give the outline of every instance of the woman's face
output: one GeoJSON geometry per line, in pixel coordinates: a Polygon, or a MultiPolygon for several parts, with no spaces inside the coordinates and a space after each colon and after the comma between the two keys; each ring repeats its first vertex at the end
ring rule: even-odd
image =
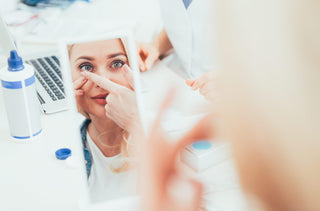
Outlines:
{"type": "MultiPolygon", "coordinates": [[[[129,87],[128,83],[121,72],[121,68],[126,64],[128,65],[128,59],[123,45],[120,39],[111,39],[102,41],[74,44],[69,51],[69,55],[72,74],[72,80],[74,81],[80,78],[82,71],[89,71],[100,76],[105,77],[114,82],[123,86],[129,87]]],[[[105,112],[106,97],[109,93],[108,91],[101,88],[96,84],[88,80],[81,88],[85,93],[81,96],[77,97],[77,103],[85,112],[98,117],[106,117],[105,112]]]]}

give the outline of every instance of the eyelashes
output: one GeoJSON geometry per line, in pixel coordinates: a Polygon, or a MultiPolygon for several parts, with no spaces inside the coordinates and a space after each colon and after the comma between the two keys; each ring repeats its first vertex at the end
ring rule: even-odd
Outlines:
{"type": "Polygon", "coordinates": [[[116,60],[111,63],[111,68],[115,69],[119,69],[123,67],[122,66],[126,63],[124,61],[120,60],[116,60]]]}
{"type": "MultiPolygon", "coordinates": [[[[115,60],[111,62],[111,63],[107,65],[107,69],[111,71],[116,71],[122,68],[126,63],[127,62],[117,59],[119,60],[115,60]]],[[[94,72],[95,68],[93,64],[88,62],[85,62],[78,65],[78,69],[81,71],[85,71],[94,72]]]]}
{"type": "Polygon", "coordinates": [[[89,63],[81,63],[78,68],[79,68],[80,71],[88,71],[93,72],[93,65],[89,63]]]}

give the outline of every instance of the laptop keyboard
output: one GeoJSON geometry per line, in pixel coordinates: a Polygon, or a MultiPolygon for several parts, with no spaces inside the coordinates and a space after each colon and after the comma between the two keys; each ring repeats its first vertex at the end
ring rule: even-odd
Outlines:
{"type": "Polygon", "coordinates": [[[49,56],[51,57],[47,57],[35,59],[33,59],[25,62],[31,65],[35,68],[35,75],[38,80],[43,87],[49,95],[52,100],[55,101],[60,100],[65,98],[64,92],[64,88],[62,80],[62,76],[60,68],[60,63],[57,57],[55,56],[49,56]]]}

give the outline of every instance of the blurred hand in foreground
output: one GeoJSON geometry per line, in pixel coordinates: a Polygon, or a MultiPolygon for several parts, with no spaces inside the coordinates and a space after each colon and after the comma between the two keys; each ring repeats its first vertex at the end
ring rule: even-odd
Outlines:
{"type": "Polygon", "coordinates": [[[209,139],[213,137],[212,124],[212,115],[209,115],[204,118],[193,128],[188,132],[179,140],[175,142],[169,140],[168,135],[161,129],[160,124],[163,113],[170,102],[170,96],[168,96],[163,105],[150,132],[149,138],[143,144],[140,161],[141,162],[143,181],[141,181],[142,193],[142,210],[147,211],[151,210],[156,211],[175,211],[179,210],[188,211],[192,211],[199,210],[201,204],[203,187],[201,183],[179,171],[176,159],[180,150],[181,150],[187,145],[199,139],[209,139]]]}

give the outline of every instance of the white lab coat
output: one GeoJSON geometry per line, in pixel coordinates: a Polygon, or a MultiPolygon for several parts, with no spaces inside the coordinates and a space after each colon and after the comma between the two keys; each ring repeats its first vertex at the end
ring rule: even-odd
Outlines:
{"type": "Polygon", "coordinates": [[[169,64],[173,66],[184,78],[193,78],[201,76],[205,72],[217,69],[217,39],[215,27],[216,26],[215,21],[214,0],[193,0],[187,10],[185,7],[182,0],[159,0],[162,14],[163,23],[169,38],[175,50],[174,55],[172,55],[169,64]]]}

